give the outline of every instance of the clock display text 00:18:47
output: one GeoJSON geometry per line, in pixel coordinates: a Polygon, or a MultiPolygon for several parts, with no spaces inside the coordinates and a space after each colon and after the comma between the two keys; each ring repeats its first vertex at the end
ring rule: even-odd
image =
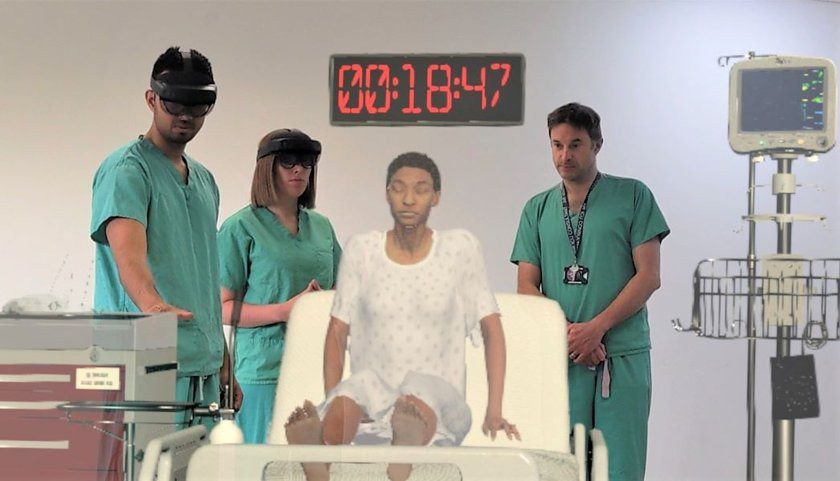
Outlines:
{"type": "Polygon", "coordinates": [[[425,123],[454,124],[521,124],[523,115],[523,75],[524,59],[522,55],[401,55],[339,56],[332,56],[331,89],[331,121],[336,124],[357,124],[374,123],[397,124],[425,123]]]}

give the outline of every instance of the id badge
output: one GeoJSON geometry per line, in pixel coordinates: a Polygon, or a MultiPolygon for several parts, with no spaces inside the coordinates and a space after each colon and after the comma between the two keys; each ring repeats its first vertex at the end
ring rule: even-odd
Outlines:
{"type": "Polygon", "coordinates": [[[574,264],[564,268],[564,284],[575,285],[584,285],[588,284],[589,271],[586,267],[574,264]]]}

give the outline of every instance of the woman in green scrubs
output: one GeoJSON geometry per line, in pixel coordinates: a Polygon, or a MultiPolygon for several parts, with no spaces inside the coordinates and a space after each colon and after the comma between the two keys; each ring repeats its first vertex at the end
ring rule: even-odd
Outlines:
{"type": "Polygon", "coordinates": [[[330,222],[326,217],[314,211],[317,164],[321,149],[320,143],[299,130],[281,129],[269,133],[260,141],[251,192],[251,203],[228,218],[221,226],[218,235],[223,321],[230,326],[232,315],[238,315],[235,345],[235,374],[245,395],[237,420],[244,433],[246,443],[264,443],[273,408],[288,316],[296,300],[304,293],[333,287],[341,250],[330,222]]]}

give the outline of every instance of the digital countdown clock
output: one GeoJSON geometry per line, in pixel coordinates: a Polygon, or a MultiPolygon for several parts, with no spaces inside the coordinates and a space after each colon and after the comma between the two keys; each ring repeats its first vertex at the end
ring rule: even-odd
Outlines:
{"type": "Polygon", "coordinates": [[[352,55],[332,55],[330,62],[330,79],[331,123],[335,125],[519,125],[523,123],[524,109],[524,56],[520,54],[426,54],[396,55],[384,54],[368,55],[356,54],[352,55]]]}

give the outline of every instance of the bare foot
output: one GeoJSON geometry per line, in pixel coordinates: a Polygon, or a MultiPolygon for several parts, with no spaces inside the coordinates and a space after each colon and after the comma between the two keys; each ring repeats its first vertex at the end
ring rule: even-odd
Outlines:
{"type": "MultiPolygon", "coordinates": [[[[307,399],[303,406],[295,409],[284,426],[286,431],[287,442],[291,445],[323,445],[322,427],[320,418],[314,405],[307,399]]],[[[302,463],[302,467],[304,471],[307,481],[327,481],[329,478],[329,465],[325,463],[302,463]]]]}
{"type": "MultiPolygon", "coordinates": [[[[431,423],[434,423],[435,419],[428,419],[418,407],[407,396],[402,396],[396,401],[391,419],[393,434],[392,445],[399,446],[423,446],[430,441],[427,432],[431,423]]],[[[405,481],[412,472],[412,464],[389,464],[387,471],[388,476],[391,481],[405,481]]]]}
{"type": "Polygon", "coordinates": [[[286,436],[289,444],[294,444],[317,445],[323,444],[321,421],[314,405],[307,399],[303,406],[295,409],[284,426],[286,431],[286,436]]]}
{"type": "Polygon", "coordinates": [[[419,408],[406,397],[402,396],[396,401],[391,419],[391,423],[393,431],[392,445],[403,446],[420,446],[425,444],[424,439],[428,425],[428,420],[425,419],[419,408]]]}

